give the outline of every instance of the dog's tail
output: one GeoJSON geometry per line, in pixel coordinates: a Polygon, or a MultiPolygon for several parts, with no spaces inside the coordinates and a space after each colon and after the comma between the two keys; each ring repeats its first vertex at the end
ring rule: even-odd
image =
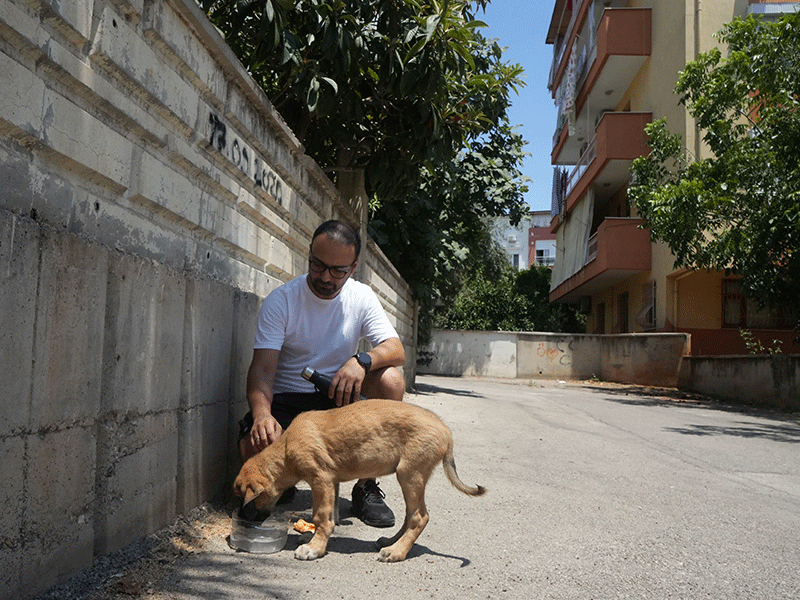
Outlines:
{"type": "Polygon", "coordinates": [[[442,462],[445,474],[453,486],[458,490],[465,494],[472,496],[481,496],[485,494],[487,489],[479,485],[475,487],[470,487],[460,480],[457,473],[453,454],[452,443],[447,453],[442,462]]]}

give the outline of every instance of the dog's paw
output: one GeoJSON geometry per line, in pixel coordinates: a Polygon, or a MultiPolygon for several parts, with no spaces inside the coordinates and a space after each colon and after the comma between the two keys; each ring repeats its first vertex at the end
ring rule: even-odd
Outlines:
{"type": "Polygon", "coordinates": [[[305,544],[300,546],[295,550],[294,555],[296,559],[301,560],[314,560],[321,557],[323,553],[319,553],[315,550],[311,548],[308,544],[305,544]]]}
{"type": "Polygon", "coordinates": [[[378,555],[378,561],[388,563],[399,562],[405,559],[406,553],[399,552],[391,547],[386,547],[381,550],[378,555]]]}

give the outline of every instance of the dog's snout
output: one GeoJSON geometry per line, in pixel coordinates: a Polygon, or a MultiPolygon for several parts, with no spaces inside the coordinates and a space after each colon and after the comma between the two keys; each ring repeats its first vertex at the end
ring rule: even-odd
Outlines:
{"type": "Polygon", "coordinates": [[[242,505],[239,513],[242,518],[249,521],[262,521],[269,517],[270,513],[269,511],[261,511],[255,506],[255,502],[254,500],[242,505]]]}

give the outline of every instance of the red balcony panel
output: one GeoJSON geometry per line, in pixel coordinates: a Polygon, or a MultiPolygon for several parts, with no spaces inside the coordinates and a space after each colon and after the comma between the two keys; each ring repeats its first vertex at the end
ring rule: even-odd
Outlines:
{"type": "Polygon", "coordinates": [[[625,218],[606,218],[599,226],[596,235],[597,254],[588,260],[582,269],[562,283],[550,293],[550,302],[575,302],[582,296],[592,296],[616,284],[638,272],[651,270],[651,242],[649,229],[640,229],[645,222],[643,219],[625,218]]]}
{"type": "Polygon", "coordinates": [[[649,154],[648,137],[644,130],[645,126],[652,121],[652,113],[615,112],[605,114],[598,125],[596,135],[596,155],[569,192],[566,204],[568,213],[585,193],[590,185],[599,180],[607,181],[618,180],[617,184],[628,180],[630,163],[636,158],[649,154]]]}
{"type": "Polygon", "coordinates": [[[602,98],[601,94],[609,96],[606,102],[615,104],[625,91],[651,52],[651,18],[652,10],[648,8],[605,9],[597,31],[597,52],[595,60],[578,95],[575,108],[580,112],[588,97],[597,91],[597,102],[602,98]]]}
{"type": "Polygon", "coordinates": [[[638,55],[649,56],[651,52],[651,8],[611,8],[604,11],[597,33],[598,57],[613,55],[638,55]]]}

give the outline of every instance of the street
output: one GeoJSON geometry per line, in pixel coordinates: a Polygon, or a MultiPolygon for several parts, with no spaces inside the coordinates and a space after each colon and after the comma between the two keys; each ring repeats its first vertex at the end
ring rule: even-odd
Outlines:
{"type": "MultiPolygon", "coordinates": [[[[468,498],[451,487],[439,467],[431,478],[426,499],[432,520],[404,563],[377,563],[373,541],[385,533],[346,516],[351,485],[343,485],[344,523],[335,530],[326,557],[303,563],[292,558],[299,536],[293,532],[284,551],[267,556],[232,551],[223,538],[214,541],[211,551],[187,556],[170,578],[150,588],[148,598],[415,599],[687,599],[800,599],[800,419],[795,415],[757,412],[699,401],[649,395],[635,387],[447,378],[418,376],[416,392],[405,399],[435,411],[452,428],[459,476],[469,485],[482,484],[490,491],[482,498],[468,498]]],[[[390,506],[401,516],[402,498],[393,476],[380,480],[390,506]]],[[[303,483],[291,508],[307,512],[311,503],[309,489],[303,483]]]]}

